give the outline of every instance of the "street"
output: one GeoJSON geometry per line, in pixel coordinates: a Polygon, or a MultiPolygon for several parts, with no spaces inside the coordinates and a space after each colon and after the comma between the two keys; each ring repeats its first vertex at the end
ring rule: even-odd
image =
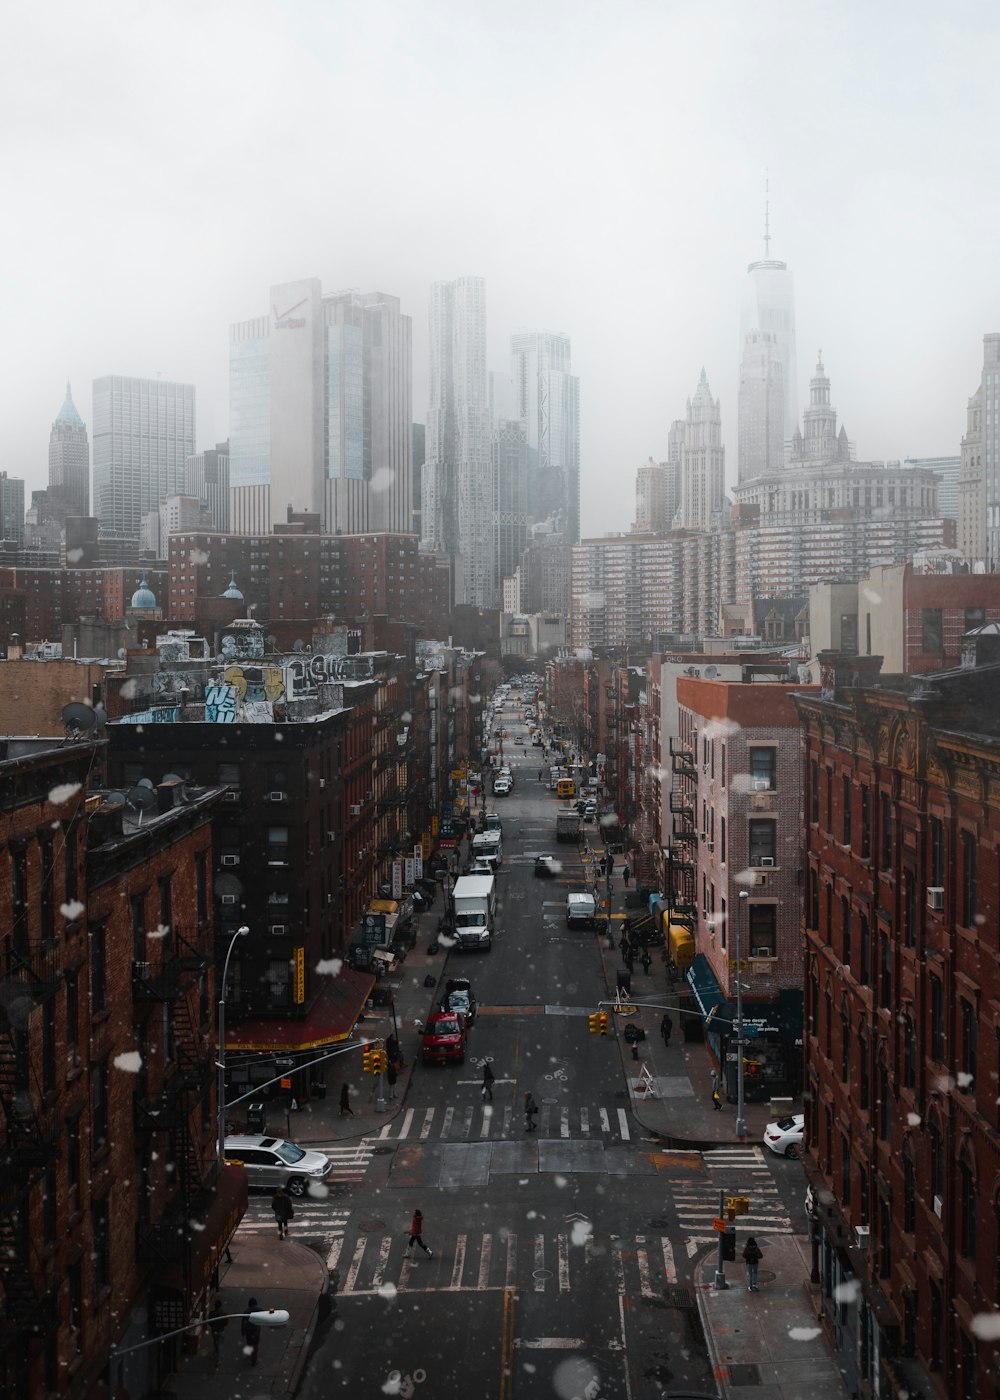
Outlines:
{"type": "MultiPolygon", "coordinates": [[[[587,1016],[607,994],[593,930],[565,927],[566,891],[587,887],[577,846],[554,843],[556,799],[537,779],[539,749],[507,750],[515,776],[514,792],[494,803],[503,820],[504,860],[500,872],[498,933],[491,953],[450,953],[446,974],[470,976],[480,1005],[464,1065],[416,1067],[403,1107],[376,1135],[337,1150],[337,1186],[328,1199],[298,1205],[293,1235],[323,1253],[336,1285],[332,1315],[320,1328],[299,1394],[311,1400],[342,1390],[354,1396],[543,1397],[651,1400],[678,1391],[715,1393],[691,1284],[695,1262],[710,1246],[720,1187],[752,1179],[759,1229],[789,1230],[791,1204],[757,1143],[704,1153],[663,1151],[634,1117],[616,1040],[588,1034],[587,1016]],[[424,1240],[433,1255],[407,1250],[409,1222],[416,1207],[424,1211],[424,1240]],[[534,878],[534,856],[542,851],[557,856],[564,868],[553,878],[534,878]],[[529,1090],[540,1105],[536,1132],[526,1132],[522,1104],[529,1090]],[[482,1067],[488,1061],[495,1077],[492,1104],[481,1101],[482,1067]]],[[[274,1230],[267,1200],[256,1200],[244,1228],[274,1230]]],[[[600,850],[599,829],[591,822],[587,840],[600,850]]],[[[410,1054],[418,1044],[410,1027],[403,1030],[410,1054]]]]}

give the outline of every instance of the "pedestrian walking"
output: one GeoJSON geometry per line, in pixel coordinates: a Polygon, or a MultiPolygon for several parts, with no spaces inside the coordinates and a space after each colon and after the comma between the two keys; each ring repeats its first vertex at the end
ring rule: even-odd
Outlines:
{"type": "Polygon", "coordinates": [[[488,1061],[484,1066],[483,1072],[482,1097],[484,1103],[488,1100],[493,1102],[493,1092],[494,1074],[488,1061]]]}
{"type": "Polygon", "coordinates": [[[623,930],[619,943],[619,948],[623,962],[625,961],[629,950],[629,943],[626,932],[623,930]]]}
{"type": "Polygon", "coordinates": [[[623,880],[625,888],[627,889],[631,876],[631,872],[629,866],[626,864],[623,869],[623,880]]]}
{"type": "Polygon", "coordinates": [[[716,1111],[721,1111],[722,1104],[718,1088],[713,1088],[712,1097],[713,1109],[716,1111]]]}
{"type": "Polygon", "coordinates": [[[220,1365],[222,1344],[228,1321],[224,1314],[224,1309],[221,1297],[217,1295],[208,1318],[208,1327],[212,1344],[215,1368],[218,1369],[220,1365]]]}
{"type": "Polygon", "coordinates": [[[395,1061],[387,1056],[386,1065],[386,1078],[389,1090],[389,1097],[392,1101],[396,1099],[396,1086],[398,1075],[395,1061]]]}
{"type": "Polygon", "coordinates": [[[630,974],[633,972],[635,959],[632,947],[628,945],[623,956],[623,960],[627,969],[630,974]]]}
{"type": "Polygon", "coordinates": [[[525,1095],[524,1107],[525,1119],[525,1129],[528,1133],[534,1131],[536,1127],[534,1120],[538,1113],[538,1108],[531,1092],[529,1090],[525,1095]]]}
{"type": "Polygon", "coordinates": [[[642,951],[641,962],[643,968],[644,974],[648,975],[651,964],[651,958],[647,947],[644,946],[642,951]]]}
{"type": "Polygon", "coordinates": [[[541,783],[543,780],[543,770],[539,768],[538,773],[538,781],[541,783]]]}
{"type": "Polygon", "coordinates": [[[720,1081],[718,1073],[714,1068],[711,1073],[711,1084],[713,1093],[717,1092],[720,1086],[720,1081]]]}
{"type": "Polygon", "coordinates": [[[672,1030],[672,1020],[667,1012],[665,1013],[661,1020],[660,1032],[666,1049],[669,1045],[672,1030]]]}
{"type": "Polygon", "coordinates": [[[395,1035],[391,1035],[387,1038],[386,1045],[387,1058],[390,1062],[395,1063],[397,1070],[402,1067],[403,1061],[400,1052],[399,1042],[395,1035]]]}
{"type": "Polygon", "coordinates": [[[350,1104],[350,1092],[348,1084],[346,1082],[342,1085],[340,1097],[340,1117],[347,1115],[354,1116],[354,1112],[350,1104]]]}
{"type": "Polygon", "coordinates": [[[422,1212],[418,1209],[413,1212],[409,1234],[409,1241],[407,1249],[411,1251],[415,1242],[431,1258],[433,1253],[425,1244],[422,1239],[423,1219],[422,1212]]]}
{"type": "Polygon", "coordinates": [[[762,1253],[754,1237],[749,1237],[743,1251],[743,1257],[746,1269],[748,1291],[758,1291],[757,1282],[759,1264],[762,1258],[762,1253]]]}
{"type": "MultiPolygon", "coordinates": [[[[250,1316],[244,1316],[241,1323],[241,1331],[244,1343],[244,1352],[249,1356],[251,1365],[256,1366],[258,1362],[261,1329],[257,1323],[253,1322],[250,1316]]],[[[258,1310],[259,1306],[258,1301],[255,1297],[250,1297],[245,1311],[250,1314],[258,1310]]]]}
{"type": "Polygon", "coordinates": [[[271,1207],[276,1219],[279,1238],[286,1238],[289,1224],[294,1215],[294,1208],[289,1197],[285,1192],[283,1187],[279,1185],[272,1194],[271,1207]]]}
{"type": "Polygon", "coordinates": [[[613,874],[614,860],[612,853],[608,851],[605,857],[605,872],[607,877],[611,878],[613,874]]]}

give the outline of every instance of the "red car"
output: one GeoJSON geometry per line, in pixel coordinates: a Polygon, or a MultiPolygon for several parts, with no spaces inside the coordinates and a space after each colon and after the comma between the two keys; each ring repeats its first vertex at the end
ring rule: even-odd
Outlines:
{"type": "Polygon", "coordinates": [[[422,1053],[424,1063],[437,1063],[450,1062],[465,1063],[465,1033],[464,1018],[451,1011],[434,1012],[429,1016],[423,1032],[422,1053]]]}

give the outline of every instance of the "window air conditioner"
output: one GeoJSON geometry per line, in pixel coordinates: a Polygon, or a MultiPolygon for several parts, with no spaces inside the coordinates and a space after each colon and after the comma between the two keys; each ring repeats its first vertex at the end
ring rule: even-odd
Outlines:
{"type": "Polygon", "coordinates": [[[225,906],[232,906],[237,904],[238,900],[238,896],[234,894],[225,894],[221,896],[221,903],[225,906]]]}
{"type": "Polygon", "coordinates": [[[710,841],[707,846],[708,852],[713,854],[715,850],[715,843],[710,841]]]}
{"type": "Polygon", "coordinates": [[[770,786],[769,780],[765,778],[754,778],[752,785],[754,791],[765,791],[769,790],[770,786]]]}
{"type": "Polygon", "coordinates": [[[233,854],[227,854],[222,856],[221,863],[224,866],[237,866],[240,861],[239,855],[233,854]]]}
{"type": "Polygon", "coordinates": [[[275,935],[285,935],[287,927],[285,924],[272,924],[268,926],[270,934],[275,935]]]}
{"type": "Polygon", "coordinates": [[[765,886],[767,882],[767,877],[759,872],[753,872],[751,876],[751,882],[753,886],[758,887],[765,886]]]}
{"type": "Polygon", "coordinates": [[[773,868],[775,864],[775,860],[774,857],[762,857],[759,863],[762,867],[769,868],[773,868]]]}
{"type": "Polygon", "coordinates": [[[853,1238],[854,1248],[861,1250],[867,1250],[869,1245],[870,1233],[870,1227],[866,1226],[855,1226],[853,1238]]]}
{"type": "Polygon", "coordinates": [[[318,781],[319,781],[319,787],[321,791],[325,789],[327,785],[327,779],[320,777],[318,781]]]}
{"type": "Polygon", "coordinates": [[[762,946],[754,949],[753,954],[754,958],[771,958],[775,956],[773,950],[768,946],[762,946]]]}
{"type": "Polygon", "coordinates": [[[350,813],[352,816],[356,816],[360,815],[361,807],[358,803],[350,806],[350,813]]]}
{"type": "Polygon", "coordinates": [[[143,980],[148,979],[151,974],[151,964],[147,962],[134,961],[132,967],[134,977],[143,980]]]}
{"type": "Polygon", "coordinates": [[[944,888],[928,886],[926,891],[927,901],[927,907],[932,910],[939,911],[943,910],[944,900],[944,888]]]}
{"type": "Polygon", "coordinates": [[[269,791],[269,801],[274,803],[283,802],[288,799],[285,791],[275,790],[269,791]]]}
{"type": "Polygon", "coordinates": [[[224,801],[228,803],[235,803],[239,802],[241,795],[240,789],[229,788],[224,795],[224,801]]]}
{"type": "Polygon", "coordinates": [[[328,843],[334,843],[336,839],[336,832],[332,830],[327,830],[327,837],[328,843]]]}

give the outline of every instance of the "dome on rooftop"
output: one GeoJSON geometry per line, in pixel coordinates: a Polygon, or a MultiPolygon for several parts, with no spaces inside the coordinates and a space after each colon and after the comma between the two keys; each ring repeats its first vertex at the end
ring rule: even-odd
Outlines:
{"type": "Polygon", "coordinates": [[[147,575],[144,570],[139,587],[132,595],[131,604],[132,609],[151,609],[157,606],[155,595],[149,587],[147,575]]]}
{"type": "Polygon", "coordinates": [[[236,601],[244,602],[244,596],[237,586],[235,577],[235,573],[233,570],[229,585],[221,597],[236,601]]]}

